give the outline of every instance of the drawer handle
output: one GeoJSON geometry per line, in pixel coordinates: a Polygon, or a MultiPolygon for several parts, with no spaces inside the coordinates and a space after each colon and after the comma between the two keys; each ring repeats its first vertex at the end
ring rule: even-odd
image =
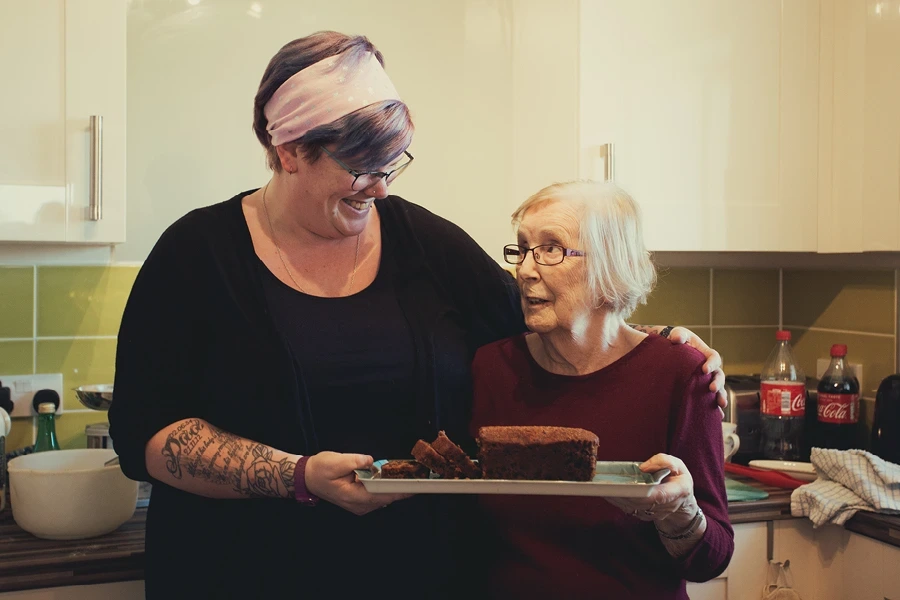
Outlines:
{"type": "Polygon", "coordinates": [[[90,153],[91,157],[90,174],[90,221],[100,221],[102,218],[102,162],[103,148],[102,127],[103,117],[99,115],[92,115],[90,118],[90,153]]]}

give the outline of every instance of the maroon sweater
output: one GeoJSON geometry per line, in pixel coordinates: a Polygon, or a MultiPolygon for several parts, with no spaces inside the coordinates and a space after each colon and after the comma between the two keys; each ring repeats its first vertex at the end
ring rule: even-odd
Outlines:
{"type": "Polygon", "coordinates": [[[707,531],[689,554],[677,560],[668,554],[651,523],[629,516],[600,498],[485,495],[478,497],[488,536],[488,591],[491,598],[619,598],[686,599],[685,581],[707,581],[724,571],[733,552],[733,531],[728,519],[724,481],[721,420],[713,393],[708,390],[712,376],[702,374],[703,357],[698,351],[652,334],[617,362],[586,376],[553,375],[540,367],[528,352],[524,334],[482,347],[475,356],[473,371],[475,385],[472,432],[485,425],[538,425],[580,427],[595,432],[600,438],[599,460],[641,462],[662,451],[682,459],[693,477],[695,495],[707,518],[707,531]]]}

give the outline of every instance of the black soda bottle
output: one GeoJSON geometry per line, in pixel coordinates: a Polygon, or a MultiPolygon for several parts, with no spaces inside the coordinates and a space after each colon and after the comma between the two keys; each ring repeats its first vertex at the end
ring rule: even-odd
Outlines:
{"type": "Polygon", "coordinates": [[[859,383],[846,362],[847,346],[842,344],[836,344],[831,347],[831,361],[818,385],[817,416],[816,432],[814,445],[818,447],[845,450],[861,447],[858,425],[859,415],[859,383]]]}

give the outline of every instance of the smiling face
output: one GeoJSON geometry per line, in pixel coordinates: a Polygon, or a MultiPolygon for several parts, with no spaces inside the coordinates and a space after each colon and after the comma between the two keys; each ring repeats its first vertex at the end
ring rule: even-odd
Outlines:
{"type": "MultiPolygon", "coordinates": [[[[357,236],[365,229],[374,200],[388,196],[388,187],[383,179],[366,188],[357,190],[353,189],[354,177],[324,153],[310,163],[301,152],[292,153],[279,150],[279,155],[286,171],[296,173],[290,177],[291,183],[295,182],[294,196],[298,198],[292,209],[309,229],[319,235],[330,238],[357,236]]],[[[397,166],[393,163],[378,170],[389,171],[397,166]]],[[[403,159],[394,162],[400,164],[403,159]]]]}
{"type": "MultiPolygon", "coordinates": [[[[590,318],[592,311],[586,284],[586,266],[584,257],[566,257],[561,263],[551,266],[539,265],[534,261],[533,252],[526,255],[524,262],[516,267],[518,284],[527,327],[532,331],[544,334],[558,330],[573,331],[590,318]]],[[[579,215],[572,205],[556,201],[551,201],[526,210],[519,225],[517,239],[519,245],[528,248],[548,244],[553,244],[572,249],[580,249],[579,234],[579,215]]]]}

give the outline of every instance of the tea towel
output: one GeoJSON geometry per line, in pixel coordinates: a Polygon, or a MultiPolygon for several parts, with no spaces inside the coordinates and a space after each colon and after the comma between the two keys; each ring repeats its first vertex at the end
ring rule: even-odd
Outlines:
{"type": "Polygon", "coordinates": [[[817,528],[827,522],[842,525],[860,510],[890,514],[900,514],[900,465],[891,463],[863,450],[840,450],[812,448],[811,461],[819,475],[817,480],[794,490],[791,497],[791,511],[793,516],[807,516],[817,528]]]}

